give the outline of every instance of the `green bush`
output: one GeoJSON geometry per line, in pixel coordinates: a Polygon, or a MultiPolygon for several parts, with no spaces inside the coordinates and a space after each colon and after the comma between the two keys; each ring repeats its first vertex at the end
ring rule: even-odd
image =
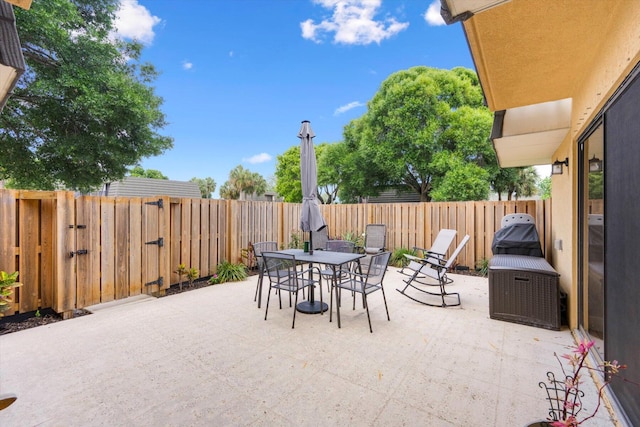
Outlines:
{"type": "Polygon", "coordinates": [[[290,237],[290,241],[288,247],[290,249],[302,249],[303,247],[303,239],[302,232],[300,231],[295,231],[295,230],[291,232],[290,237]]]}
{"type": "Polygon", "coordinates": [[[217,283],[232,282],[241,281],[247,278],[247,269],[244,263],[234,264],[227,261],[223,261],[222,263],[217,266],[217,273],[208,281],[213,284],[217,283]],[[216,279],[212,280],[214,276],[216,279]]]}
{"type": "Polygon", "coordinates": [[[14,288],[21,286],[23,285],[17,282],[17,278],[19,274],[17,271],[13,273],[8,273],[4,271],[0,271],[0,317],[3,317],[3,312],[9,310],[13,301],[11,298],[14,288]]]}
{"type": "Polygon", "coordinates": [[[409,260],[404,256],[405,254],[416,255],[416,252],[413,250],[405,248],[399,248],[394,250],[390,258],[389,264],[398,267],[404,267],[409,264],[409,260]]]}
{"type": "Polygon", "coordinates": [[[481,275],[486,277],[488,273],[489,263],[489,259],[485,258],[484,258],[480,260],[479,260],[476,265],[476,271],[478,271],[481,275]]]}
{"type": "Polygon", "coordinates": [[[354,243],[356,247],[363,247],[364,245],[364,233],[348,232],[347,232],[342,236],[342,240],[344,240],[349,241],[354,243]]]}

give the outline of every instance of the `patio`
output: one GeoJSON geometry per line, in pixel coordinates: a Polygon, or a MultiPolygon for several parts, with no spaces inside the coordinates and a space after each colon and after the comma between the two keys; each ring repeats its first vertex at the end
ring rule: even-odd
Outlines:
{"type": "MultiPolygon", "coordinates": [[[[553,353],[563,354],[573,342],[570,330],[553,331],[489,319],[488,282],[485,278],[457,275],[450,289],[460,292],[463,305],[445,309],[422,306],[395,292],[404,277],[390,266],[385,282],[391,321],[387,322],[380,292],[371,296],[372,335],[368,330],[365,310],[358,303],[352,312],[350,296],[343,296],[342,329],[326,315],[297,315],[295,329],[291,329],[292,308],[278,309],[273,299],[268,320],[264,322],[264,306],[259,310],[253,300],[257,276],[240,283],[227,283],[163,298],[137,297],[93,307],[93,314],[0,337],[0,393],[17,393],[18,401],[0,413],[0,425],[84,425],[345,425],[522,426],[545,417],[547,409],[543,391],[538,385],[548,370],[560,371],[553,353]]],[[[595,407],[596,388],[587,378],[584,414],[595,407]]],[[[596,419],[586,425],[616,425],[602,407],[596,419]]]]}

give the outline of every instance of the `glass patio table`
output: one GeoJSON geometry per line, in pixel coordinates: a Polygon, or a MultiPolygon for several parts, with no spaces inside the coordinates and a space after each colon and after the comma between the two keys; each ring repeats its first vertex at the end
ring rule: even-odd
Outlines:
{"type": "MultiPolygon", "coordinates": [[[[333,282],[335,283],[337,279],[337,269],[341,266],[353,262],[357,262],[359,267],[359,260],[365,256],[364,254],[339,252],[319,250],[311,252],[305,252],[300,249],[288,249],[275,252],[286,254],[294,255],[297,262],[313,264],[315,263],[327,265],[332,269],[333,275],[333,282]]],[[[309,293],[308,300],[300,303],[296,306],[298,311],[307,314],[314,314],[321,313],[328,310],[328,304],[315,301],[314,288],[316,287],[311,287],[309,293]]]]}

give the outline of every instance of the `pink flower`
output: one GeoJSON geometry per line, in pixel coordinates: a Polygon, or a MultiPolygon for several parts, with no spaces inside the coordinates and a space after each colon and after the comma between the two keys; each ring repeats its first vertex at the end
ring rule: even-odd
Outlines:
{"type": "Polygon", "coordinates": [[[586,355],[589,351],[589,349],[595,345],[595,341],[589,341],[585,340],[578,345],[577,345],[575,350],[573,351],[576,353],[583,354],[581,355],[586,355]]]}
{"type": "Polygon", "coordinates": [[[579,425],[576,418],[572,415],[565,420],[555,421],[554,421],[549,424],[553,427],[574,427],[579,425]]]}

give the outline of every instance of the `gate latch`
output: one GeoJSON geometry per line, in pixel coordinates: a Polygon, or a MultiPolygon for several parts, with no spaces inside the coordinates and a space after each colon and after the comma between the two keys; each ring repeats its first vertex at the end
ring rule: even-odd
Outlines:
{"type": "Polygon", "coordinates": [[[80,249],[82,250],[72,251],[70,253],[70,258],[73,258],[75,254],[76,255],[84,255],[88,253],[88,250],[86,249],[80,249]]]}

